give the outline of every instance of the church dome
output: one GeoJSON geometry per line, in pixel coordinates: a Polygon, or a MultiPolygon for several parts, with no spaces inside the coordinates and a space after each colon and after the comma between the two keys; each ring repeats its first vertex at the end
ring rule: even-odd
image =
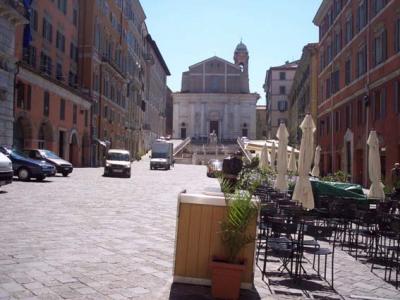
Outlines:
{"type": "Polygon", "coordinates": [[[246,45],[241,41],[237,46],[235,52],[248,52],[246,45]]]}

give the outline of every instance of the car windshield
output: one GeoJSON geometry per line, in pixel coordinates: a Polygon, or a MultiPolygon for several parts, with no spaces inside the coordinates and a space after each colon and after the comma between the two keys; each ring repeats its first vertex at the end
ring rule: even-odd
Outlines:
{"type": "Polygon", "coordinates": [[[107,160],[120,161],[129,161],[130,159],[129,154],[123,153],[108,153],[107,158],[107,160]]]}
{"type": "Polygon", "coordinates": [[[29,160],[29,156],[24,153],[24,152],[14,149],[11,151],[11,155],[17,158],[28,158],[29,160]]]}
{"type": "Polygon", "coordinates": [[[159,153],[156,152],[152,153],[152,158],[167,158],[168,156],[168,154],[166,153],[159,153]]]}
{"type": "Polygon", "coordinates": [[[39,152],[47,158],[54,159],[59,159],[61,158],[54,153],[54,152],[47,150],[40,150],[39,152]]]}

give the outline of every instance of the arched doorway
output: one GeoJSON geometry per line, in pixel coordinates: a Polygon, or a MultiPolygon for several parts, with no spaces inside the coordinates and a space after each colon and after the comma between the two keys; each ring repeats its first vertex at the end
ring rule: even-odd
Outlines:
{"type": "Polygon", "coordinates": [[[70,136],[69,145],[69,160],[73,165],[74,166],[80,166],[80,159],[79,150],[78,137],[76,132],[74,131],[73,131],[70,136]]]}
{"type": "Polygon", "coordinates": [[[20,150],[30,146],[32,138],[32,126],[30,121],[27,117],[23,116],[20,116],[14,123],[13,147],[20,150]]]}
{"type": "Polygon", "coordinates": [[[50,123],[48,122],[44,122],[40,125],[37,138],[38,142],[37,147],[40,149],[44,149],[53,150],[53,129],[50,123]]]}
{"type": "Polygon", "coordinates": [[[82,140],[81,159],[82,166],[89,166],[90,164],[90,159],[89,161],[90,153],[90,140],[89,135],[86,131],[83,135],[82,140]]]}

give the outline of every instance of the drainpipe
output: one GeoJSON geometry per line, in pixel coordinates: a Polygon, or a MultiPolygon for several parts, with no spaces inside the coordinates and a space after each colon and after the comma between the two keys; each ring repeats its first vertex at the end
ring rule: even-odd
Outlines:
{"type": "MultiPolygon", "coordinates": [[[[14,73],[13,84],[13,124],[13,130],[14,130],[16,118],[17,93],[16,94],[17,82],[17,75],[19,74],[20,68],[19,62],[18,62],[15,64],[16,68],[14,73]]],[[[12,145],[9,146],[14,146],[14,141],[12,141],[12,145]]],[[[14,133],[13,135],[13,140],[14,138],[14,133]]]]}
{"type": "Polygon", "coordinates": [[[363,173],[364,175],[364,186],[367,187],[368,185],[368,147],[367,143],[369,130],[369,95],[370,89],[369,91],[370,81],[370,58],[368,54],[369,53],[370,37],[370,25],[368,22],[367,27],[368,25],[367,30],[366,53],[366,59],[367,63],[366,67],[367,77],[366,90],[366,94],[364,103],[366,112],[366,116],[365,137],[365,145],[364,166],[365,168],[363,173]]]}

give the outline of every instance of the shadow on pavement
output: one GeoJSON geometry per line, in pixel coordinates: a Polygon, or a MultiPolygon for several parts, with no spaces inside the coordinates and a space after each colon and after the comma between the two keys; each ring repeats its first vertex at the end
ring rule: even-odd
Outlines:
{"type": "Polygon", "coordinates": [[[5,194],[9,192],[2,190],[1,191],[0,189],[0,194],[5,194]]]}
{"type": "MultiPolygon", "coordinates": [[[[210,300],[214,299],[211,294],[211,287],[207,286],[202,286],[185,284],[173,283],[171,286],[169,297],[168,299],[173,300],[210,300]]],[[[256,290],[241,290],[240,297],[241,300],[251,300],[262,299],[256,290]]]]}

